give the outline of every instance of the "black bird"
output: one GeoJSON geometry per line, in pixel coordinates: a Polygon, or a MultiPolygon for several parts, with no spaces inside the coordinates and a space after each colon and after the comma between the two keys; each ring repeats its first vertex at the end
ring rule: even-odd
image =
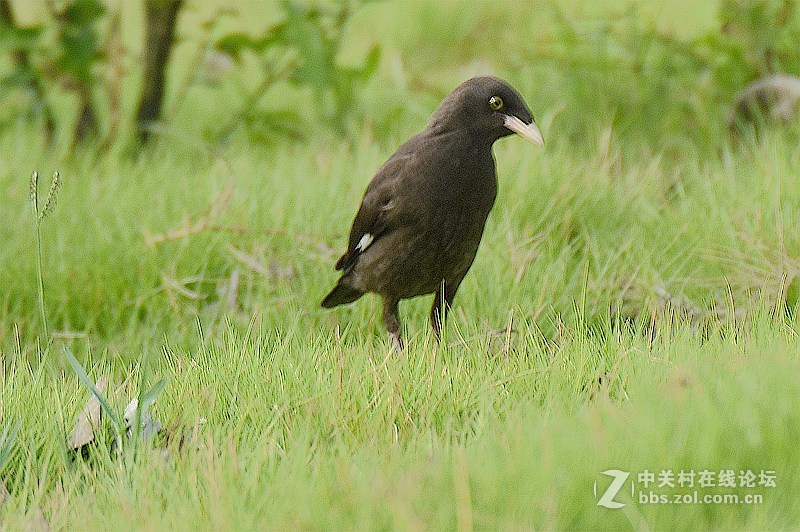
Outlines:
{"type": "Polygon", "coordinates": [[[350,232],[347,250],[334,266],[343,272],[337,284],[321,303],[325,309],[352,302],[367,292],[379,293],[383,301],[383,321],[396,349],[402,350],[398,305],[399,300],[435,292],[431,315],[431,327],[437,340],[447,312],[465,275],[473,263],[484,229],[485,223],[496,197],[497,183],[492,146],[497,139],[516,133],[537,145],[543,145],[543,137],[523,99],[510,85],[495,77],[477,77],[464,82],[445,98],[433,114],[426,128],[403,144],[378,171],[369,184],[350,232]]]}

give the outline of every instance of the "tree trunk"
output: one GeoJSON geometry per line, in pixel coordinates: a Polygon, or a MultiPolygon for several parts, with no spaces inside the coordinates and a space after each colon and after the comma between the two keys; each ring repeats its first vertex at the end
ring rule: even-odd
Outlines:
{"type": "Polygon", "coordinates": [[[160,117],[165,88],[166,67],[173,44],[174,37],[178,14],[183,4],[183,0],[145,0],[145,40],[143,82],[137,115],[137,122],[140,142],[146,142],[150,135],[150,128],[160,117]]]}
{"type": "Polygon", "coordinates": [[[97,134],[99,130],[97,116],[94,110],[91,99],[91,92],[88,86],[81,84],[78,89],[78,93],[80,109],[75,129],[75,134],[74,138],[76,142],[80,142],[97,134]]]}

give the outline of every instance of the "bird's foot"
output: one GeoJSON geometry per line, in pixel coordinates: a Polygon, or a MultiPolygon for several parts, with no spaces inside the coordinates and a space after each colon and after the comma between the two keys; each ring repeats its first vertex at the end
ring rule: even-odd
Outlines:
{"type": "Polygon", "coordinates": [[[399,334],[400,333],[391,333],[390,331],[389,336],[392,342],[392,345],[399,355],[402,353],[404,347],[403,342],[399,334]]]}

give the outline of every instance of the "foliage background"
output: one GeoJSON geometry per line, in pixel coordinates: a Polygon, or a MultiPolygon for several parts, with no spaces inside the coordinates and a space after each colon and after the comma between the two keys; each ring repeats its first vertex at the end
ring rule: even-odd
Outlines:
{"type": "Polygon", "coordinates": [[[185,2],[168,68],[165,108],[146,145],[136,142],[135,108],[141,81],[142,3],[104,3],[91,24],[90,55],[69,54],[45,2],[12,2],[21,40],[2,28],[0,131],[0,436],[0,522],[4,528],[112,528],[124,522],[143,528],[647,528],[796,529],[799,521],[796,441],[800,438],[798,339],[798,131],[796,125],[753,132],[731,131],[728,120],[743,85],[768,73],[800,74],[798,4],[790,1],[667,2],[476,2],[317,4],[185,2]],[[332,268],[367,180],[400,142],[421,128],[441,98],[467,77],[490,72],[507,79],[525,96],[546,136],[544,151],[510,138],[495,147],[501,192],[442,345],[434,346],[427,332],[427,298],[403,305],[408,351],[398,358],[383,337],[376,300],[329,312],[317,305],[335,278],[332,268]],[[752,490],[765,496],[761,505],[646,505],[630,499],[623,511],[599,508],[591,486],[610,468],[627,470],[694,469],[776,470],[777,487],[752,490]],[[65,348],[75,354],[92,379],[108,378],[107,400],[118,417],[128,402],[168,379],[151,412],[164,428],[152,440],[124,440],[120,452],[108,411],[95,432],[96,440],[79,457],[64,444],[90,394],[65,356],[65,348]],[[58,202],[40,225],[30,213],[28,176],[61,174],[58,202]],[[36,231],[41,239],[47,338],[37,309],[36,231]],[[88,96],[98,130],[79,139],[75,132],[88,96]],[[32,68],[21,76],[14,56],[22,42],[32,68]]]}

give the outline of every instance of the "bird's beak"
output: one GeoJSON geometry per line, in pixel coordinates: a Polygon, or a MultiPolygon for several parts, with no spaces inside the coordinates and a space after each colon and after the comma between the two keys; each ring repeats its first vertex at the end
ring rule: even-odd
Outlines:
{"type": "Polygon", "coordinates": [[[542,134],[535,122],[531,121],[531,123],[527,124],[517,117],[512,115],[505,115],[504,126],[529,141],[539,146],[543,146],[544,142],[542,134]]]}

